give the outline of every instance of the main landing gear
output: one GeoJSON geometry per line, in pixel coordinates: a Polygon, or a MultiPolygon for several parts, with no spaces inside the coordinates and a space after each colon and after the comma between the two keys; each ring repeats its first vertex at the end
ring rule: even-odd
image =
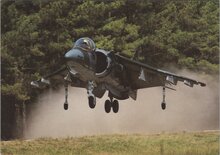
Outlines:
{"type": "Polygon", "coordinates": [[[106,100],[105,103],[105,112],[108,113],[111,111],[111,107],[113,111],[115,113],[117,113],[119,110],[119,105],[118,100],[113,100],[113,98],[110,94],[109,96],[110,100],[106,100]]]}
{"type": "MultiPolygon", "coordinates": [[[[88,95],[88,99],[89,107],[93,109],[94,107],[95,109],[96,103],[96,98],[94,94],[92,92],[94,88],[94,83],[91,81],[89,81],[88,85],[88,89],[87,91],[88,95]]],[[[64,84],[65,90],[65,99],[64,106],[64,110],[68,110],[68,82],[67,80],[64,84]]]]}
{"type": "Polygon", "coordinates": [[[165,87],[163,87],[163,102],[162,100],[161,106],[162,110],[165,110],[166,108],[165,95],[165,87]]]}

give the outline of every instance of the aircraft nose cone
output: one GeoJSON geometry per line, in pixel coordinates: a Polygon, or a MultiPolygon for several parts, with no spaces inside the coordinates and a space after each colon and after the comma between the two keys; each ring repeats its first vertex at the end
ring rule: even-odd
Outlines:
{"type": "Polygon", "coordinates": [[[78,49],[72,49],[66,53],[64,57],[67,61],[71,61],[70,60],[79,62],[84,60],[84,56],[83,52],[78,49]]]}

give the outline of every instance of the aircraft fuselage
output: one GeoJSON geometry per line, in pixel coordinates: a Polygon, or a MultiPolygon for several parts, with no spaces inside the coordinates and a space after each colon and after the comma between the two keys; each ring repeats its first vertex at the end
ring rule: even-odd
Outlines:
{"type": "MultiPolygon", "coordinates": [[[[124,100],[122,99],[126,99],[130,96],[128,96],[129,88],[123,86],[121,78],[120,79],[122,72],[117,72],[117,67],[118,67],[115,63],[114,58],[114,54],[110,52],[98,49],[97,48],[95,52],[89,52],[91,53],[81,50],[77,49],[73,49],[71,50],[65,54],[66,62],[67,67],[72,77],[76,77],[80,79],[85,82],[89,81],[93,81],[94,83],[95,88],[99,90],[99,92],[105,92],[103,91],[108,90],[114,98],[124,100]]],[[[101,93],[101,95],[97,94],[96,96],[101,98],[101,97],[105,94],[101,93]]]]}

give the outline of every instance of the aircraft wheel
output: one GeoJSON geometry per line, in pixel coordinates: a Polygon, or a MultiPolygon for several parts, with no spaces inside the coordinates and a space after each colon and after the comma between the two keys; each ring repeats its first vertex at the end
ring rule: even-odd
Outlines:
{"type": "Polygon", "coordinates": [[[111,111],[111,105],[112,107],[110,100],[106,100],[105,103],[105,112],[108,113],[111,111]]]}
{"type": "Polygon", "coordinates": [[[162,102],[161,105],[162,110],[165,110],[166,108],[166,103],[164,102],[162,102]]]}
{"type": "Polygon", "coordinates": [[[117,100],[114,100],[112,104],[113,106],[113,112],[116,113],[119,111],[119,104],[117,100]]]}
{"type": "Polygon", "coordinates": [[[95,108],[96,104],[95,98],[93,96],[89,96],[88,98],[89,102],[89,106],[91,109],[95,108]]]}
{"type": "Polygon", "coordinates": [[[64,103],[64,110],[68,110],[68,103],[64,103]]]}

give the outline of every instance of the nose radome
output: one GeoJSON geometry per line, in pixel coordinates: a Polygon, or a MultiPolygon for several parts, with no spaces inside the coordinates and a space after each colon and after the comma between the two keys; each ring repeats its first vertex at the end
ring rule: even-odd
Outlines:
{"type": "Polygon", "coordinates": [[[71,60],[76,61],[84,60],[84,56],[83,52],[78,49],[73,49],[69,51],[65,54],[64,58],[67,60],[71,60]]]}

